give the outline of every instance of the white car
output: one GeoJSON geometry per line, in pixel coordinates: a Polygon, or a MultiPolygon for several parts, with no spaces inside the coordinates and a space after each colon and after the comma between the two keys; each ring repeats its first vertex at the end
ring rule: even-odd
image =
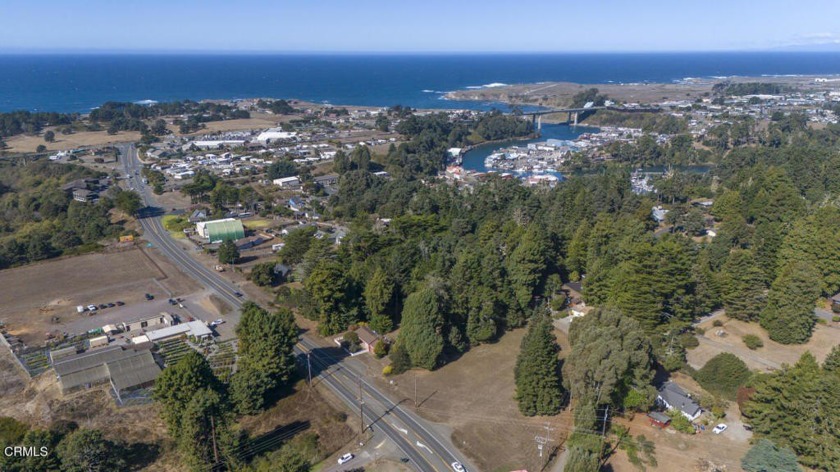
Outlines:
{"type": "Polygon", "coordinates": [[[338,465],[342,465],[350,461],[354,458],[354,455],[350,453],[347,453],[338,458],[338,465]]]}
{"type": "Polygon", "coordinates": [[[466,472],[466,470],[461,463],[456,461],[451,464],[452,469],[456,472],[466,472]]]}
{"type": "Polygon", "coordinates": [[[87,308],[88,311],[97,311],[98,307],[96,305],[90,304],[92,305],[88,305],[87,308]]]}
{"type": "Polygon", "coordinates": [[[218,319],[213,322],[217,325],[225,324],[223,323],[227,322],[223,319],[218,319]]]}
{"type": "Polygon", "coordinates": [[[719,424],[713,428],[713,433],[718,434],[720,434],[725,431],[728,427],[726,424],[719,424]]]}

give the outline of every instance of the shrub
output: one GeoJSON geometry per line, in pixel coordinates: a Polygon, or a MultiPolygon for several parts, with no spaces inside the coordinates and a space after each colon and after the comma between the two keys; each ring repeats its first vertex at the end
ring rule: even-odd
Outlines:
{"type": "Polygon", "coordinates": [[[722,397],[729,400],[735,400],[738,387],[745,385],[750,378],[752,374],[743,361],[736,356],[730,353],[721,353],[710,360],[696,373],[694,377],[703,388],[714,395],[722,397]]]}
{"type": "Polygon", "coordinates": [[[382,373],[384,376],[388,376],[392,374],[393,372],[393,367],[390,365],[388,365],[383,368],[382,373]]]}
{"type": "Polygon", "coordinates": [[[694,335],[686,333],[680,336],[680,342],[686,349],[690,349],[695,348],[699,346],[699,341],[694,335]]]}
{"type": "Polygon", "coordinates": [[[833,322],[840,322],[840,316],[833,316],[832,319],[833,322]]]}
{"type": "Polygon", "coordinates": [[[381,339],[379,340],[378,340],[374,346],[374,355],[378,358],[383,358],[387,353],[387,346],[381,339]]]}
{"type": "Polygon", "coordinates": [[[701,336],[704,335],[705,335],[706,331],[705,329],[701,327],[698,327],[694,330],[696,334],[701,336]]]}
{"type": "Polygon", "coordinates": [[[676,430],[683,433],[690,434],[694,434],[695,430],[693,424],[681,413],[677,410],[670,410],[666,413],[671,419],[671,426],[676,430]]]}
{"type": "Polygon", "coordinates": [[[721,327],[723,326],[723,322],[721,320],[718,319],[714,320],[713,323],[712,323],[714,327],[721,327]]]}
{"type": "Polygon", "coordinates": [[[763,341],[756,335],[749,334],[742,337],[743,342],[749,349],[754,350],[763,347],[763,341]]]}
{"type": "Polygon", "coordinates": [[[396,375],[404,372],[410,369],[412,365],[410,357],[405,349],[398,343],[392,347],[389,356],[391,360],[392,373],[396,375]]]}

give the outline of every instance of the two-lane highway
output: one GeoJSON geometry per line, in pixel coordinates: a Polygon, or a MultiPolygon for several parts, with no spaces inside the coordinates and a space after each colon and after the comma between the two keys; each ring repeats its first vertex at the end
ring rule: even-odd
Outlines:
{"type": "MultiPolygon", "coordinates": [[[[453,462],[459,461],[470,470],[469,465],[453,446],[448,438],[435,433],[424,421],[411,412],[404,409],[374,387],[360,371],[350,366],[349,362],[330,358],[323,350],[317,349],[323,346],[316,337],[303,336],[295,350],[299,355],[309,354],[312,361],[322,369],[320,380],[354,411],[359,408],[358,389],[361,384],[365,399],[364,409],[366,425],[372,425],[376,433],[380,432],[396,444],[409,460],[409,465],[423,472],[442,472],[450,470],[453,462]]],[[[183,247],[173,240],[163,226],[160,215],[139,218],[144,232],[144,237],[187,274],[237,308],[242,307],[243,301],[236,287],[189,255],[183,247]]],[[[147,185],[143,183],[140,173],[142,168],[133,145],[120,146],[121,157],[128,179],[129,185],[136,190],[147,207],[155,207],[154,198],[147,185]]]]}

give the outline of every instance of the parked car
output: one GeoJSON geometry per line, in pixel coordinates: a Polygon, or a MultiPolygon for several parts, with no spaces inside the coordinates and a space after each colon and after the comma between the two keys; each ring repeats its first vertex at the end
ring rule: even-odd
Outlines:
{"type": "Polygon", "coordinates": [[[145,295],[146,300],[149,301],[153,300],[154,298],[155,297],[151,294],[147,293],[145,295]]]}
{"type": "Polygon", "coordinates": [[[456,472],[466,472],[466,470],[460,462],[456,461],[451,464],[452,469],[456,472]]]}
{"type": "Polygon", "coordinates": [[[107,309],[108,307],[109,306],[103,303],[99,305],[99,309],[107,309]]]}
{"type": "Polygon", "coordinates": [[[124,306],[125,304],[125,303],[121,301],[118,301],[114,303],[118,306],[124,306]]]}
{"type": "Polygon", "coordinates": [[[96,305],[91,304],[87,306],[87,310],[90,311],[96,311],[98,309],[96,305]]]}
{"type": "Polygon", "coordinates": [[[213,322],[217,325],[225,324],[223,323],[227,322],[223,319],[218,319],[213,322]]]}
{"type": "Polygon", "coordinates": [[[115,303],[109,303],[108,302],[107,307],[112,308],[116,306],[115,303]]]}
{"type": "Polygon", "coordinates": [[[175,305],[178,303],[173,299],[171,297],[168,301],[169,304],[174,306],[175,305]]]}
{"type": "Polygon", "coordinates": [[[728,426],[725,424],[719,424],[713,428],[713,433],[717,434],[721,434],[723,432],[727,430],[728,426]]]}
{"type": "Polygon", "coordinates": [[[350,453],[347,453],[343,455],[338,459],[338,465],[342,465],[350,461],[354,458],[354,455],[350,453]]]}

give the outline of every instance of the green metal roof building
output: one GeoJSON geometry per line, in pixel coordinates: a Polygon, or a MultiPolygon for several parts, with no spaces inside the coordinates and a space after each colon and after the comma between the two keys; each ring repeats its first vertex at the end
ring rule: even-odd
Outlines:
{"type": "Polygon", "coordinates": [[[241,221],[232,218],[217,220],[197,223],[197,232],[203,237],[208,239],[212,243],[230,240],[237,240],[245,237],[244,228],[241,221]]]}

